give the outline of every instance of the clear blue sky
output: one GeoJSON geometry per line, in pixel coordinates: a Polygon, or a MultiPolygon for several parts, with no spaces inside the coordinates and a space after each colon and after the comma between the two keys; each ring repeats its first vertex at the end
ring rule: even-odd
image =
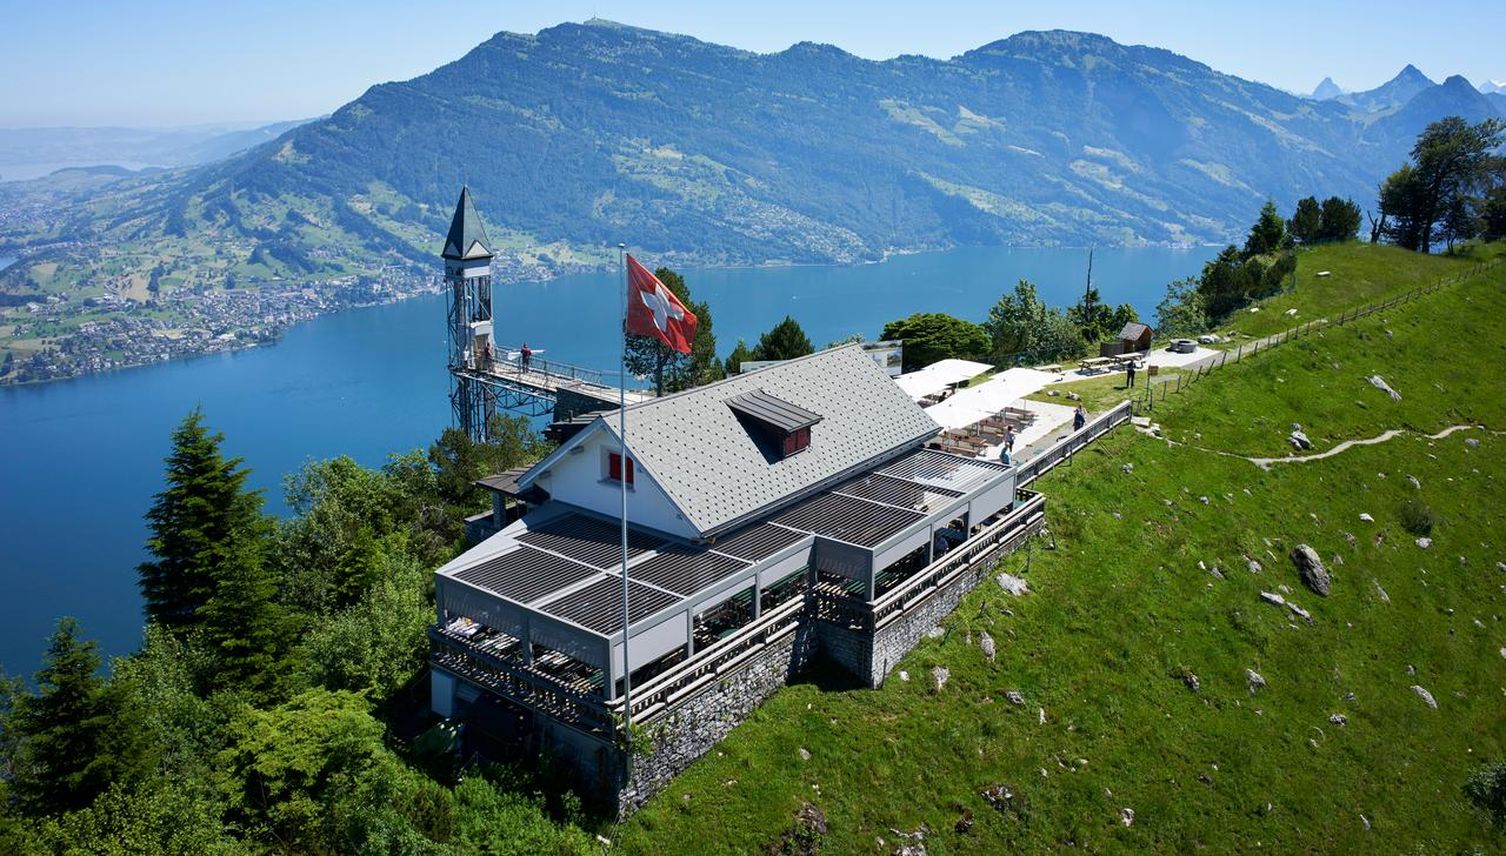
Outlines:
{"type": "Polygon", "coordinates": [[[97,125],[160,126],[229,121],[301,118],[329,112],[377,82],[411,78],[459,56],[497,31],[527,32],[596,16],[763,52],[779,51],[802,39],[830,43],[873,60],[909,53],[945,58],[1021,30],[1061,28],[1099,32],[1125,43],[1149,44],[1174,50],[1226,72],[1295,90],[1309,91],[1326,74],[1347,89],[1373,88],[1411,61],[1436,81],[1458,72],[1474,82],[1506,78],[1506,3],[1499,0],[1343,3],[1297,0],[1230,3],[1225,0],[1074,0],[1070,3],[937,0],[820,2],[777,0],[731,3],[696,0],[555,2],[423,2],[387,0],[245,0],[241,2],[158,0],[89,3],[15,0],[0,17],[0,126],[97,125]]]}

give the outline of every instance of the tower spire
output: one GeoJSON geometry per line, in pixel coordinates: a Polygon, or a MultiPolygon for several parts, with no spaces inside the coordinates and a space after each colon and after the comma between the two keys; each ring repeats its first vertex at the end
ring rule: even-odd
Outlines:
{"type": "Polygon", "coordinates": [[[442,257],[451,260],[465,260],[490,259],[493,255],[482,221],[473,203],[467,186],[463,186],[446,238],[442,257]]]}

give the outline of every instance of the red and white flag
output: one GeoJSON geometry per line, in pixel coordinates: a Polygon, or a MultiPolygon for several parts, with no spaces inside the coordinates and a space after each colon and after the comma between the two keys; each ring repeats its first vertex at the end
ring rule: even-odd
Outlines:
{"type": "Polygon", "coordinates": [[[698,322],[698,318],[684,306],[667,286],[629,254],[626,258],[628,273],[628,284],[626,329],[629,334],[655,337],[676,352],[690,354],[698,322]]]}

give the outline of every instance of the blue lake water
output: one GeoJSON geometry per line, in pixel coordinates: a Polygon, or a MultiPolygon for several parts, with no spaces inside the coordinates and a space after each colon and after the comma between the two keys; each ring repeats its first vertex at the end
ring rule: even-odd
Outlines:
{"type": "MultiPolygon", "coordinates": [[[[143,516],[161,485],[162,462],[173,426],[198,403],[212,426],[226,435],[225,450],[245,458],[272,511],[283,512],[280,478],[308,460],[348,454],[365,465],[379,465],[390,452],[426,446],[448,422],[444,299],[435,294],[396,304],[330,315],[297,327],[275,346],[32,386],[0,388],[0,622],[0,665],[13,674],[33,672],[57,616],[74,615],[108,655],[128,653],[139,644],[142,618],[135,573],[146,535],[143,516]]],[[[1020,278],[1030,278],[1053,305],[1076,302],[1085,282],[1086,250],[971,248],[896,258],[875,266],[684,270],[695,297],[710,303],[721,352],[729,351],[738,336],[751,341],[787,314],[795,316],[818,346],[856,332],[875,338],[885,322],[917,311],[944,311],[981,322],[996,299],[1020,278]]],[[[498,341],[542,348],[548,358],[609,369],[618,358],[619,275],[591,274],[498,287],[495,299],[498,341]]],[[[1215,249],[1103,249],[1095,253],[1094,281],[1107,303],[1131,302],[1148,319],[1170,280],[1196,273],[1215,249]]]]}

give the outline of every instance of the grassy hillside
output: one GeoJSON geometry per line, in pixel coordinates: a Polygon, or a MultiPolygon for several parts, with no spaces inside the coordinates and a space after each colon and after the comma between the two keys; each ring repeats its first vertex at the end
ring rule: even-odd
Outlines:
{"type": "Polygon", "coordinates": [[[1486,759],[1506,760],[1506,602],[1501,481],[1506,438],[1477,427],[1434,441],[1410,430],[1381,445],[1354,447],[1326,460],[1264,468],[1223,452],[1280,454],[1289,422],[1304,422],[1319,447],[1400,427],[1428,431],[1475,420],[1500,428],[1506,286],[1500,275],[1295,343],[1223,371],[1158,407],[1155,417],[1181,446],[1124,428],[1036,485],[1047,495],[1051,536],[1006,563],[1034,589],[1018,600],[985,583],[946,621],[944,637],[924,642],[880,691],[844,691],[812,682],[788,687],[621,830],[629,851],[749,852],[778,842],[805,801],[825,811],[829,852],[890,852],[922,824],[931,853],[1149,850],[1455,852],[1498,850],[1502,836],[1462,795],[1463,780],[1486,759]],[[1335,576],[1330,598],[1304,588],[1286,554],[1296,542],[1313,545],[1335,576]],[[1402,524],[1404,505],[1420,501],[1432,511],[1431,547],[1422,549],[1402,524]],[[1313,618],[1310,624],[1259,597],[1282,588],[1313,618]],[[1014,795],[1007,811],[995,811],[980,792],[1003,783],[1014,795]],[[1363,379],[1379,370],[1404,397],[1393,403],[1363,379]],[[944,690],[934,691],[928,671],[939,664],[952,672],[944,690]],[[991,664],[976,642],[985,631],[999,643],[991,664]],[[1438,709],[1425,705],[1413,684],[1429,690],[1438,709]],[[1264,677],[1264,688],[1251,689],[1247,668],[1264,677]]]}
{"type": "Polygon", "coordinates": [[[1218,329],[1255,337],[1271,335],[1300,323],[1337,315],[1341,312],[1372,303],[1384,301],[1439,278],[1454,275],[1476,264],[1502,255],[1506,248],[1499,243],[1485,246],[1473,245],[1456,255],[1422,255],[1390,245],[1347,242],[1317,246],[1299,253],[1295,288],[1259,304],[1260,312],[1239,311],[1218,329]],[[1289,309],[1298,309],[1297,316],[1286,315],[1289,309]],[[1317,275],[1325,271],[1329,273],[1325,278],[1317,275]]]}

